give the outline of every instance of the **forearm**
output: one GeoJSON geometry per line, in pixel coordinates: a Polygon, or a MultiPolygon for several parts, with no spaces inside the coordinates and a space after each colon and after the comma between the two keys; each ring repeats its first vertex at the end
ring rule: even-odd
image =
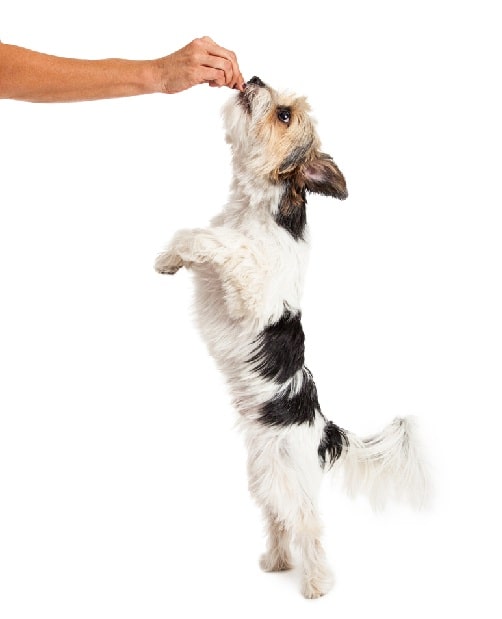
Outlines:
{"type": "Polygon", "coordinates": [[[95,60],[80,60],[51,56],[15,46],[0,43],[0,97],[35,102],[59,102],[80,101],[129,96],[152,93],[158,90],[155,81],[155,64],[150,61],[136,61],[117,59],[95,60]]]}

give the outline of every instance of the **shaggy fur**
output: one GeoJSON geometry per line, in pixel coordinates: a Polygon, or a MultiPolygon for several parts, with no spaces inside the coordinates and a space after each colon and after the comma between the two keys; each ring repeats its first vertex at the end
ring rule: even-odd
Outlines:
{"type": "Polygon", "coordinates": [[[193,270],[196,289],[196,311],[199,329],[214,359],[225,376],[244,431],[249,455],[248,466],[250,492],[262,509],[267,524],[268,547],[259,564],[266,571],[286,570],[292,566],[291,544],[299,548],[303,572],[302,592],[306,598],[316,598],[328,592],[333,581],[320,540],[321,528],[317,506],[320,485],[324,472],[342,470],[350,493],[366,492],[374,506],[382,506],[390,496],[407,499],[414,505],[422,504],[427,490],[427,474],[417,451],[413,422],[398,418],[379,434],[363,440],[327,420],[321,411],[313,378],[304,363],[304,340],[300,308],[309,243],[306,215],[306,196],[309,191],[341,199],[348,197],[344,177],[329,155],[323,153],[305,98],[277,92],[255,77],[248,83],[244,92],[232,97],[223,110],[226,136],[233,153],[233,179],[229,202],[208,228],[179,231],[155,263],[158,272],[172,274],[184,266],[193,270]]]}

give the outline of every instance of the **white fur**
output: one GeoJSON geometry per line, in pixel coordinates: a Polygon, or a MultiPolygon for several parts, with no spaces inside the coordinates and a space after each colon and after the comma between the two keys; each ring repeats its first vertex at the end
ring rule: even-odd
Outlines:
{"type": "Polygon", "coordinates": [[[389,499],[403,500],[418,509],[426,506],[430,485],[428,471],[423,458],[415,419],[411,417],[397,418],[377,435],[362,440],[349,432],[350,447],[346,452],[343,466],[346,488],[350,495],[355,496],[360,493],[367,494],[374,509],[382,509],[389,499]]]}
{"type": "MultiPolygon", "coordinates": [[[[286,427],[267,426],[259,422],[260,408],[282,389],[290,389],[291,395],[301,389],[304,376],[300,370],[282,386],[260,376],[249,363],[258,337],[265,327],[278,322],[287,307],[292,313],[300,311],[309,247],[308,230],[299,241],[275,221],[284,187],[277,179],[276,152],[291,152],[298,143],[312,145],[312,157],[316,155],[319,142],[305,102],[265,87],[248,86],[249,111],[234,96],[223,109],[227,139],[232,146],[234,175],[228,203],[208,228],[179,231],[157,260],[156,269],[163,273],[173,273],[183,266],[193,270],[196,293],[195,306],[198,326],[211,354],[226,378],[234,406],[239,413],[249,455],[248,466],[250,492],[263,510],[268,530],[268,548],[260,563],[265,571],[291,568],[290,544],[294,543],[300,550],[303,568],[303,594],[309,598],[320,597],[332,586],[332,577],[320,542],[321,526],[317,510],[317,499],[323,471],[317,452],[326,421],[318,411],[313,423],[293,424],[286,427]],[[276,105],[286,103],[291,106],[298,105],[298,122],[288,133],[272,123],[277,122],[271,113],[276,105]]],[[[348,432],[348,446],[333,468],[335,472],[343,468],[349,493],[366,492],[375,506],[381,506],[389,496],[399,496],[416,505],[421,503],[426,493],[426,472],[416,449],[413,426],[409,420],[397,420],[376,437],[363,440],[348,432]]]]}

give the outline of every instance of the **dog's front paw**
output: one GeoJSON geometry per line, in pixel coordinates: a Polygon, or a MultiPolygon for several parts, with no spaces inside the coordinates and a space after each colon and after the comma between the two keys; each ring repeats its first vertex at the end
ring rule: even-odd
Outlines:
{"type": "Polygon", "coordinates": [[[155,269],[158,273],[165,274],[175,274],[183,266],[183,262],[181,258],[177,255],[168,251],[163,253],[158,256],[155,262],[155,269]]]}

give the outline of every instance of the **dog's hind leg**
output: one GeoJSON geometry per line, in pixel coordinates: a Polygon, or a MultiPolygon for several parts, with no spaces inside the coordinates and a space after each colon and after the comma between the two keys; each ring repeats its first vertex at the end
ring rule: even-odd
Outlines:
{"type": "Polygon", "coordinates": [[[289,569],[292,565],[289,543],[293,542],[300,552],[302,568],[302,593],[308,600],[320,597],[327,593],[333,586],[333,576],[327,562],[326,557],[321,541],[322,525],[315,505],[317,497],[311,497],[304,491],[300,491],[297,496],[291,498],[288,504],[283,505],[284,514],[280,512],[275,516],[268,515],[268,547],[267,551],[260,560],[260,565],[264,571],[277,571],[289,569]]]}
{"type": "Polygon", "coordinates": [[[321,424],[302,424],[278,430],[258,426],[259,430],[248,434],[249,457],[248,461],[249,487],[251,494],[264,511],[267,520],[268,532],[267,552],[261,557],[260,566],[266,571],[275,571],[288,568],[291,564],[289,547],[291,542],[300,549],[302,564],[302,594],[308,598],[317,598],[327,593],[331,588],[333,580],[320,539],[322,527],[317,508],[318,496],[323,473],[319,463],[316,446],[320,439],[321,424]]]}
{"type": "Polygon", "coordinates": [[[260,567],[267,572],[282,571],[292,569],[292,561],[290,551],[290,547],[291,535],[284,522],[280,521],[277,515],[264,508],[267,527],[268,540],[267,543],[267,550],[260,559],[260,567]]]}
{"type": "Polygon", "coordinates": [[[304,597],[311,599],[320,597],[328,592],[333,587],[333,575],[327,563],[325,553],[320,539],[322,527],[316,508],[303,510],[295,524],[294,533],[295,540],[301,552],[303,573],[302,590],[304,597]]]}

